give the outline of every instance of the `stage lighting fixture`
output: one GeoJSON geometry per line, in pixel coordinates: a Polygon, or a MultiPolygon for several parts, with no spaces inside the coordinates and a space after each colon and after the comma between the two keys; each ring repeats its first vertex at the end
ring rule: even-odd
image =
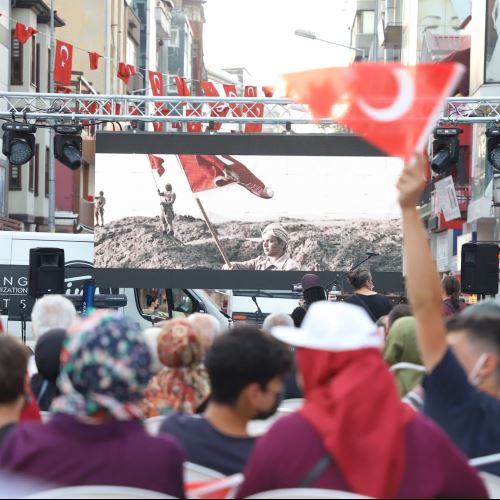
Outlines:
{"type": "Polygon", "coordinates": [[[488,138],[487,143],[487,157],[493,168],[497,173],[500,173],[500,128],[491,128],[487,130],[486,134],[488,138]]]}
{"type": "Polygon", "coordinates": [[[72,170],[76,170],[81,167],[82,149],[82,140],[81,133],[83,129],[83,125],[56,125],[54,128],[56,134],[54,138],[54,155],[57,160],[72,170]]]}
{"type": "Polygon", "coordinates": [[[460,145],[458,137],[463,131],[461,128],[437,128],[434,133],[434,140],[432,146],[432,152],[431,169],[437,174],[442,175],[447,173],[459,161],[460,145]]]}
{"type": "Polygon", "coordinates": [[[1,126],[4,132],[3,137],[2,153],[6,156],[11,164],[16,166],[20,166],[30,161],[34,155],[35,151],[35,146],[36,140],[34,135],[36,131],[36,126],[26,123],[18,123],[13,122],[9,123],[5,123],[1,126]]]}

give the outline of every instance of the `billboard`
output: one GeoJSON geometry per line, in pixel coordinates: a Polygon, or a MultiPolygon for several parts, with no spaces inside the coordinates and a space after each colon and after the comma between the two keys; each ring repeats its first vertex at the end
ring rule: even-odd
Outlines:
{"type": "Polygon", "coordinates": [[[384,157],[372,158],[347,156],[347,151],[333,147],[328,136],[312,136],[310,142],[301,137],[302,149],[289,148],[290,140],[268,136],[190,136],[181,144],[178,136],[165,134],[144,134],[136,153],[128,140],[126,148],[121,147],[128,134],[116,134],[103,142],[98,136],[95,183],[96,197],[102,197],[102,221],[95,231],[95,267],[99,269],[133,271],[143,270],[168,272],[169,286],[182,287],[203,284],[195,280],[196,272],[210,278],[211,287],[241,288],[250,277],[257,286],[271,288],[287,286],[295,281],[305,272],[338,273],[351,267],[371,252],[382,254],[372,264],[373,270],[400,273],[402,268],[400,223],[395,184],[401,169],[400,160],[384,157]],[[151,135],[155,140],[147,146],[151,135]]]}

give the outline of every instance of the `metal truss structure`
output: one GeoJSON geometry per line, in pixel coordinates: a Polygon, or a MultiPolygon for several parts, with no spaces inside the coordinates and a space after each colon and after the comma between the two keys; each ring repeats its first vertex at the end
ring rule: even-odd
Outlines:
{"type": "MultiPolygon", "coordinates": [[[[312,118],[307,107],[286,99],[262,98],[202,97],[195,96],[187,97],[170,96],[166,97],[150,97],[129,95],[59,94],[46,94],[5,92],[0,94],[0,119],[8,120],[44,122],[48,124],[71,121],[88,123],[111,122],[155,122],[177,124],[205,124],[216,130],[215,124],[256,124],[280,126],[289,131],[292,125],[319,125],[324,127],[335,126],[334,131],[343,128],[333,120],[326,119],[318,122],[312,118]]],[[[500,98],[480,98],[467,97],[449,99],[439,121],[444,124],[500,123],[500,98]]]]}

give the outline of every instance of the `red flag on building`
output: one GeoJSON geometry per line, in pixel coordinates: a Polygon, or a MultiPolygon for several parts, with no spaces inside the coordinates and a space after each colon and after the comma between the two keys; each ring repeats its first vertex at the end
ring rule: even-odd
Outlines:
{"type": "Polygon", "coordinates": [[[130,78],[132,75],[130,68],[130,66],[125,63],[121,62],[118,67],[117,77],[125,83],[125,85],[128,85],[130,78]]]}
{"type": "MultiPolygon", "coordinates": [[[[261,102],[260,104],[246,105],[244,107],[244,111],[245,115],[249,118],[259,118],[264,116],[264,106],[261,102]]],[[[262,124],[246,124],[245,129],[245,133],[257,133],[262,132],[262,124]]],[[[253,86],[246,86],[244,92],[244,97],[257,97],[257,87],[253,86]]]]}
{"type": "Polygon", "coordinates": [[[165,160],[157,156],[150,154],[148,154],[148,156],[150,163],[152,169],[157,171],[157,172],[160,177],[164,175],[165,171],[165,169],[163,165],[165,160]]]}
{"type": "Polygon", "coordinates": [[[185,78],[183,77],[175,76],[174,78],[177,89],[178,95],[181,96],[190,96],[191,94],[185,78]]]}
{"type": "MultiPolygon", "coordinates": [[[[237,92],[236,85],[232,84],[223,84],[224,92],[225,90],[226,97],[234,98],[238,98],[239,97],[237,92]]],[[[233,116],[238,117],[242,117],[242,107],[238,105],[234,104],[230,104],[229,106],[232,112],[233,116]]]]}
{"type": "Polygon", "coordinates": [[[276,87],[272,86],[264,86],[263,85],[262,90],[264,94],[267,98],[271,98],[273,97],[276,90],[276,87]]]}
{"type": "Polygon", "coordinates": [[[347,126],[368,141],[389,155],[409,159],[417,152],[423,151],[438,114],[441,110],[446,99],[456,86],[463,72],[463,66],[456,64],[426,64],[408,67],[397,64],[366,64],[356,64],[348,68],[332,68],[285,75],[289,96],[304,104],[308,104],[315,119],[331,118],[347,126]]]}
{"type": "Polygon", "coordinates": [[[24,44],[33,36],[39,32],[35,29],[29,26],[27,26],[21,23],[17,22],[15,27],[14,36],[23,44],[24,44]]]}
{"type": "Polygon", "coordinates": [[[71,44],[57,40],[56,43],[56,47],[54,71],[54,80],[64,85],[70,85],[72,77],[73,51],[73,47],[71,44]]]}
{"type": "MultiPolygon", "coordinates": [[[[222,103],[210,103],[212,117],[226,117],[229,111],[229,108],[226,104],[222,103]]],[[[221,97],[213,82],[203,81],[201,83],[201,87],[205,96],[210,97],[221,97]]],[[[218,131],[221,129],[222,123],[215,123],[214,130],[218,131]]]]}
{"type": "Polygon", "coordinates": [[[161,72],[157,72],[149,71],[148,73],[150,85],[152,92],[153,96],[164,96],[164,84],[163,75],[161,72]]]}
{"type": "Polygon", "coordinates": [[[137,74],[137,70],[136,70],[135,66],[129,64],[126,66],[128,66],[130,73],[131,76],[135,76],[137,74]]]}
{"type": "Polygon", "coordinates": [[[99,65],[99,59],[104,57],[99,54],[95,52],[89,52],[90,69],[93,70],[97,70],[99,65]]]}
{"type": "Polygon", "coordinates": [[[187,178],[193,193],[201,192],[226,186],[233,184],[238,184],[246,189],[255,195],[265,199],[270,199],[274,195],[273,191],[269,188],[244,165],[229,155],[179,155],[179,159],[187,178]]]}

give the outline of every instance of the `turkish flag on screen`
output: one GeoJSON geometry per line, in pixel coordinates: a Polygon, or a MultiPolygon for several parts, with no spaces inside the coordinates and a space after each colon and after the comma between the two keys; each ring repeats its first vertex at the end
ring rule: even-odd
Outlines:
{"type": "Polygon", "coordinates": [[[317,119],[331,118],[347,126],[366,140],[390,155],[409,159],[417,152],[423,151],[437,116],[444,106],[445,100],[455,88],[464,70],[463,66],[454,63],[428,64],[406,67],[399,64],[356,64],[347,68],[331,68],[284,75],[288,95],[300,103],[309,105],[313,117],[317,119]]]}
{"type": "Polygon", "coordinates": [[[165,171],[165,169],[163,165],[165,160],[157,156],[150,154],[148,154],[148,158],[152,169],[157,171],[157,172],[160,177],[164,175],[165,171]]]}
{"type": "Polygon", "coordinates": [[[15,37],[23,44],[24,44],[33,36],[39,32],[35,29],[29,26],[27,26],[21,23],[17,22],[16,25],[14,33],[15,37]]]}
{"type": "Polygon", "coordinates": [[[64,85],[68,85],[71,84],[72,75],[73,53],[73,47],[71,44],[57,40],[56,43],[56,47],[54,71],[54,80],[64,85]]]}
{"type": "Polygon", "coordinates": [[[178,157],[185,173],[193,193],[201,192],[234,184],[238,184],[257,196],[266,199],[272,198],[274,194],[269,188],[244,165],[229,155],[179,155],[178,157]]]}

